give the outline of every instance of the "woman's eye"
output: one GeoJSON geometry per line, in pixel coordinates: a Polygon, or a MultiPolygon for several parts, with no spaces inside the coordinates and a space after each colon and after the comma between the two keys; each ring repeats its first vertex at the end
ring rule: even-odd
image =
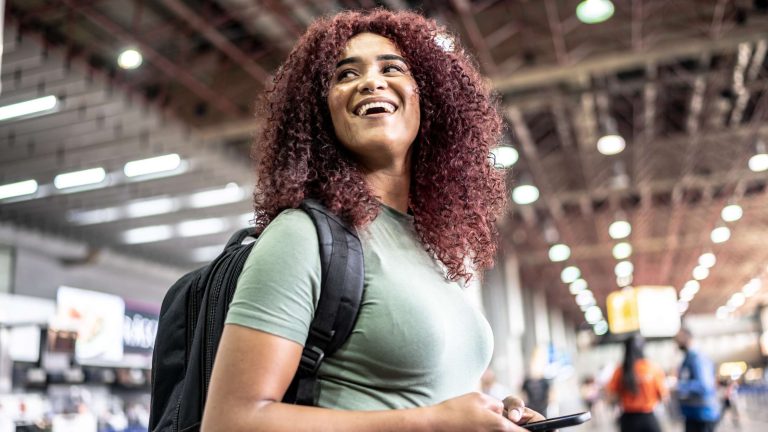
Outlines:
{"type": "Polygon", "coordinates": [[[341,72],[337,75],[337,80],[340,81],[347,79],[354,76],[355,72],[352,70],[345,70],[341,72]]]}
{"type": "Polygon", "coordinates": [[[400,66],[396,65],[387,65],[382,68],[382,72],[387,73],[393,71],[397,72],[402,73],[404,72],[404,68],[400,66]]]}

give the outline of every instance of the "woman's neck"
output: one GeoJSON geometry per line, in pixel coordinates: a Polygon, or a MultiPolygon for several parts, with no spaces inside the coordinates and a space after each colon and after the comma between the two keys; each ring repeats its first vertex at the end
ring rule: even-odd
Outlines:
{"type": "Polygon", "coordinates": [[[363,169],[363,174],[374,195],[384,204],[403,213],[407,213],[409,202],[410,185],[411,177],[411,150],[409,149],[406,154],[400,157],[392,158],[385,163],[378,162],[378,163],[361,164],[363,169]]]}

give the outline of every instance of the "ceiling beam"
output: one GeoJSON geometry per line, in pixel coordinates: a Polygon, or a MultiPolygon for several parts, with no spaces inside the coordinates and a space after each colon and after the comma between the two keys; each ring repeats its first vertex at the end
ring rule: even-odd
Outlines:
{"type": "Polygon", "coordinates": [[[497,75],[498,68],[494,60],[484,37],[480,31],[477,23],[472,13],[471,7],[468,0],[451,0],[454,9],[458,14],[462,25],[487,75],[497,75]]]}

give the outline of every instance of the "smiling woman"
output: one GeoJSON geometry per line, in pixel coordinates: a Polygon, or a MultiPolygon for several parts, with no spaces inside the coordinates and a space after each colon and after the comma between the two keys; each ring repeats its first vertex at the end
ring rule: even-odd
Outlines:
{"type": "Polygon", "coordinates": [[[254,246],[240,276],[217,353],[203,420],[204,430],[333,431],[520,431],[518,424],[543,418],[514,397],[501,401],[474,392],[491,358],[493,337],[486,319],[468,300],[463,289],[467,281],[491,264],[496,248],[495,221],[505,203],[503,179],[489,161],[489,150],[498,144],[501,122],[487,87],[458,44],[447,50],[435,40],[446,31],[416,13],[379,11],[347,12],[312,24],[277,73],[262,108],[267,125],[254,147],[258,178],[254,199],[259,240],[254,246]],[[316,230],[308,215],[297,209],[305,198],[314,198],[358,232],[364,257],[363,297],[352,332],[344,344],[317,367],[317,386],[309,407],[290,404],[297,389],[290,384],[303,357],[302,349],[318,336],[310,331],[326,279],[316,230]]]}

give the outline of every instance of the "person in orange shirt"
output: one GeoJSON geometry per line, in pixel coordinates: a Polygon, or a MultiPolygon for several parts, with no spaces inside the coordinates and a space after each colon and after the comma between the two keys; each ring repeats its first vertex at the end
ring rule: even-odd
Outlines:
{"type": "Polygon", "coordinates": [[[608,394],[611,399],[619,403],[622,413],[619,421],[621,432],[660,432],[661,428],[653,412],[657,404],[668,397],[664,374],[661,368],[643,357],[644,339],[636,333],[625,341],[625,356],[622,366],[617,368],[606,388],[608,394]]]}

